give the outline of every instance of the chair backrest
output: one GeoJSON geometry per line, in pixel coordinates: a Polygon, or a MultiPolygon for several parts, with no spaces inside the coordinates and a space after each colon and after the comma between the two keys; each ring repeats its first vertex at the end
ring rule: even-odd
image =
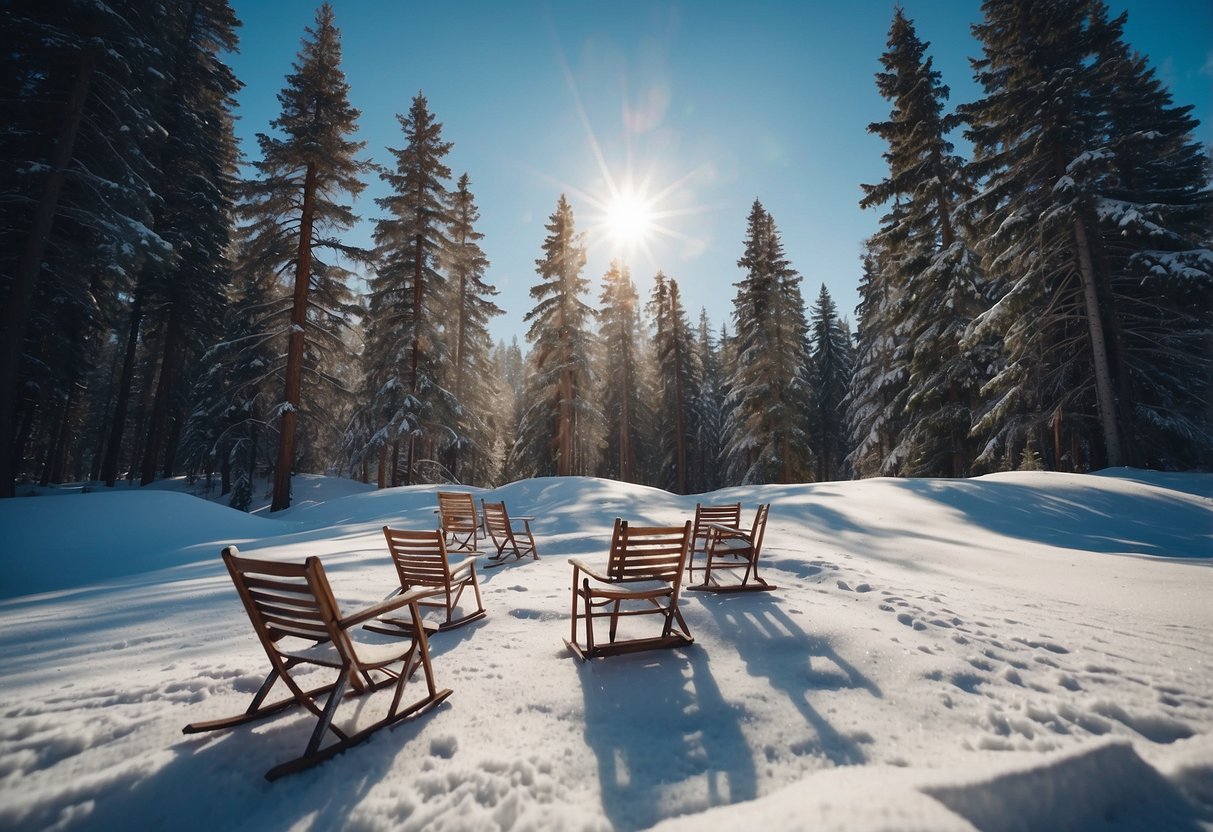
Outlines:
{"type": "Polygon", "coordinates": [[[415,587],[449,587],[451,579],[451,574],[443,531],[439,530],[416,531],[392,529],[384,525],[383,531],[394,564],[398,573],[402,587],[406,591],[415,587]]]}
{"type": "Polygon", "coordinates": [[[756,512],[750,536],[751,547],[755,561],[760,553],[770,508],[770,503],[759,506],[756,512]]]}
{"type": "Polygon", "coordinates": [[[706,526],[713,523],[736,528],[740,526],[741,504],[737,503],[713,505],[704,505],[697,502],[694,523],[694,534],[695,538],[703,537],[707,535],[706,526]]]}
{"type": "Polygon", "coordinates": [[[330,641],[345,647],[345,635],[336,624],[341,615],[319,558],[310,556],[303,564],[259,560],[239,556],[235,547],[228,546],[223,550],[222,557],[256,632],[273,660],[278,653],[277,643],[285,638],[298,638],[317,642],[330,641]]]}
{"type": "Polygon", "coordinates": [[[511,530],[508,512],[504,502],[488,502],[482,500],[482,508],[485,525],[492,535],[508,536],[511,530]]]}
{"type": "Polygon", "coordinates": [[[461,492],[437,492],[442,526],[448,533],[452,531],[462,533],[473,531],[478,527],[478,522],[474,499],[471,493],[461,492]]]}
{"type": "Polygon", "coordinates": [[[652,527],[630,525],[628,521],[616,518],[608,564],[607,575],[613,580],[625,581],[630,580],[655,579],[666,581],[678,587],[690,548],[692,525],[688,520],[682,526],[652,527]]]}

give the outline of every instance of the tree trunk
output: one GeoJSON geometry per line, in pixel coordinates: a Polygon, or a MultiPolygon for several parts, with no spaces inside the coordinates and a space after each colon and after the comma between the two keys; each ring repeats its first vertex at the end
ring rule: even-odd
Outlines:
{"type": "Polygon", "coordinates": [[[61,483],[65,480],[64,475],[71,436],[71,427],[73,419],[73,413],[77,405],[78,382],[73,381],[69,388],[68,395],[63,407],[62,416],[50,459],[51,463],[49,473],[50,482],[61,483]]]}
{"type": "Polygon", "coordinates": [[[311,250],[317,180],[316,164],[309,161],[306,171],[299,232],[300,236],[296,264],[292,315],[288,343],[284,401],[282,405],[279,444],[270,512],[275,512],[288,508],[291,501],[291,477],[293,470],[297,413],[300,404],[304,340],[311,271],[311,250]]]}
{"type": "Polygon", "coordinates": [[[675,443],[676,486],[678,494],[686,494],[686,475],[685,408],[683,399],[682,380],[680,371],[681,365],[681,341],[679,327],[671,325],[674,335],[675,427],[676,432],[675,443]]]}
{"type": "Polygon", "coordinates": [[[169,413],[168,420],[168,429],[163,449],[163,464],[161,475],[162,479],[169,479],[175,476],[175,464],[184,422],[184,413],[169,413]]]}
{"type": "Polygon", "coordinates": [[[1103,431],[1108,467],[1119,467],[1124,464],[1121,443],[1117,405],[1103,326],[1094,266],[1089,239],[1084,221],[1080,218],[1075,218],[1073,226],[1079,262],[1081,282],[1092,355],[1099,418],[1103,431]]]}
{"type": "Polygon", "coordinates": [[[71,161],[96,62],[96,53],[92,47],[85,47],[80,56],[80,62],[52,153],[49,172],[33,214],[30,230],[5,303],[0,313],[0,449],[0,498],[14,496],[14,461],[12,453],[16,404],[19,392],[21,362],[33,296],[52,227],[67,169],[71,161]]]}
{"type": "Polygon", "coordinates": [[[156,462],[164,449],[166,441],[166,427],[180,360],[181,341],[179,311],[174,303],[166,326],[161,363],[141,465],[141,485],[146,485],[155,480],[156,462]]]}
{"type": "Polygon", "coordinates": [[[134,373],[134,365],[143,313],[143,291],[138,289],[132,302],[126,347],[124,355],[115,406],[99,478],[104,481],[107,487],[114,487],[117,479],[118,461],[127,414],[134,373]]]}

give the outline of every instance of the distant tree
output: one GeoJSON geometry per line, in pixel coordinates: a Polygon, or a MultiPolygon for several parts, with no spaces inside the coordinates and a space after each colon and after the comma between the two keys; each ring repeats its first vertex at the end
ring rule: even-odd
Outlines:
{"type": "Polygon", "coordinates": [[[848,446],[843,406],[853,374],[854,352],[850,331],[845,321],[839,318],[833,300],[824,284],[810,313],[811,335],[811,359],[810,386],[812,390],[812,434],[816,459],[816,480],[822,481],[843,479],[848,446]]]}
{"type": "Polygon", "coordinates": [[[355,157],[365,144],[351,140],[359,112],[348,103],[349,87],[341,67],[341,44],[330,4],[320,6],[314,27],[309,27],[287,84],[279,96],[283,112],[271,123],[283,137],[257,134],[262,159],[253,163],[257,178],[247,183],[241,211],[254,239],[244,267],[282,275],[291,288],[288,305],[273,301],[261,323],[285,338],[284,394],[275,414],[280,423],[271,512],[290,506],[290,482],[296,460],[297,431],[305,374],[311,389],[338,382],[328,365],[335,353],[346,349],[341,333],[354,311],[348,281],[352,274],[335,262],[319,258],[322,250],[359,261],[365,254],[329,235],[352,226],[357,219],[349,206],[338,201],[344,195],[355,198],[365,186],[361,178],[371,166],[355,157]]]}
{"type": "Polygon", "coordinates": [[[683,308],[677,282],[658,271],[649,307],[655,326],[653,347],[656,370],[656,436],[658,440],[658,486],[679,494],[688,494],[692,477],[691,449],[698,431],[698,410],[695,396],[699,385],[700,369],[697,365],[696,345],[683,308]]]}
{"type": "Polygon", "coordinates": [[[748,220],[744,254],[737,263],[745,272],[734,302],[735,364],[728,391],[725,453],[731,480],[745,484],[808,481],[812,478],[811,457],[805,419],[809,410],[807,321],[799,288],[800,278],[785,258],[780,238],[771,215],[755,200],[748,220]]]}
{"type": "Polygon", "coordinates": [[[589,325],[594,312],[583,300],[589,282],[580,275],[587,259],[581,237],[576,231],[572,208],[563,194],[545,227],[549,233],[543,244],[544,257],[536,261],[540,282],[530,290],[536,303],[524,318],[531,323],[527,336],[532,348],[519,436],[511,453],[510,469],[522,476],[551,475],[584,475],[592,471],[596,453],[592,438],[601,422],[601,414],[593,405],[592,353],[594,341],[589,325]]]}
{"type": "Polygon", "coordinates": [[[638,461],[643,453],[649,417],[642,377],[642,333],[638,294],[626,265],[613,259],[603,279],[603,289],[599,300],[598,335],[600,362],[599,377],[605,433],[605,441],[600,469],[603,476],[626,482],[642,482],[638,461]]]}
{"type": "MultiPolygon", "coordinates": [[[[697,363],[700,373],[699,383],[694,395],[696,416],[694,441],[691,446],[691,492],[704,493],[716,490],[724,484],[722,457],[725,419],[725,372],[720,348],[713,341],[706,312],[701,308],[696,345],[697,363]]],[[[720,342],[727,340],[723,332],[720,342]]]]}

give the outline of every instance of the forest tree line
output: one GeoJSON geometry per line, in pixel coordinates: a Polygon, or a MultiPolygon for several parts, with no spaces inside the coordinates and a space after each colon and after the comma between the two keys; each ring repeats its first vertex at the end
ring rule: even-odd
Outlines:
{"type": "Polygon", "coordinates": [[[890,116],[867,127],[886,143],[887,177],[863,186],[862,206],[883,212],[878,232],[866,243],[854,333],[824,286],[808,304],[774,218],[756,198],[741,231],[732,318],[718,323],[684,308],[677,279],[659,272],[644,299],[621,261],[600,276],[586,274],[585,236],[561,194],[539,240],[525,348],[490,339],[496,304],[470,172],[453,173],[445,160],[453,144],[422,93],[399,115],[400,139],[377,166],[359,141],[332,7],[320,6],[279,96],[281,108],[244,175],[231,121],[240,82],[223,61],[237,46],[237,20],[226,0],[130,0],[123,4],[15,0],[0,11],[5,43],[0,80],[11,117],[0,135],[5,199],[0,202],[0,438],[0,495],[13,496],[17,482],[152,480],[184,474],[215,479],[233,507],[249,508],[256,478],[268,477],[274,510],[289,506],[292,472],[328,472],[388,485],[455,482],[483,486],[543,475],[597,475],[693,494],[741,483],[798,482],[872,476],[960,476],[1020,468],[1082,471],[1121,465],[1185,470],[1213,465],[1213,209],[1208,150],[1197,141],[1191,107],[1179,106],[1101,0],[987,0],[974,33],[982,52],[972,63],[983,97],[955,106],[911,20],[896,8],[876,82],[890,116]],[[374,176],[384,181],[370,249],[348,244],[353,201],[374,176]],[[966,159],[953,148],[959,130],[973,150],[966,159]]]}

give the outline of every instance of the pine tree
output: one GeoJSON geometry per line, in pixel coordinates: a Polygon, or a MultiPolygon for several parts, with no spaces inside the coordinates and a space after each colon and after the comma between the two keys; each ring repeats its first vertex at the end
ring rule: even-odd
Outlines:
{"type": "Polygon", "coordinates": [[[603,289],[599,300],[598,335],[601,356],[599,374],[603,417],[605,424],[605,441],[600,469],[602,476],[626,482],[643,482],[638,461],[646,456],[645,440],[650,416],[647,411],[641,364],[643,351],[638,293],[626,265],[613,260],[603,279],[603,289]]]}
{"type": "Polygon", "coordinates": [[[172,269],[144,268],[140,290],[149,294],[151,320],[158,330],[160,350],[155,391],[144,448],[141,481],[144,485],[155,479],[157,462],[163,460],[165,478],[172,476],[176,448],[172,436],[178,435],[185,419],[189,391],[202,350],[216,339],[223,315],[224,288],[230,279],[231,218],[237,153],[231,115],[239,83],[218,57],[221,51],[235,50],[237,21],[226,1],[184,4],[169,18],[172,80],[163,118],[165,136],[157,157],[155,184],[162,197],[155,213],[155,232],[172,245],[175,255],[172,269]]]}
{"type": "Polygon", "coordinates": [[[1210,267],[1207,245],[1209,192],[1203,152],[1189,135],[1194,123],[1164,95],[1142,62],[1129,59],[1122,32],[1124,17],[1109,21],[1105,4],[1096,0],[1046,2],[986,3],[984,22],[975,27],[985,57],[973,63],[986,96],[963,110],[974,146],[974,172],[986,179],[976,204],[984,211],[982,253],[995,289],[995,303],[980,319],[976,332],[1003,335],[1003,368],[987,387],[996,397],[977,426],[986,439],[985,460],[1013,457],[1032,439],[1039,440],[1050,467],[1085,468],[1136,462],[1149,455],[1151,441],[1161,439],[1171,460],[1178,436],[1208,436],[1193,400],[1190,372],[1207,379],[1207,358],[1201,354],[1206,324],[1182,307],[1207,296],[1210,267]],[[1176,406],[1185,416],[1154,418],[1176,406]],[[1136,194],[1135,184],[1154,181],[1136,194]]]}
{"type": "Polygon", "coordinates": [[[877,74],[877,89],[894,105],[888,121],[870,124],[868,129],[888,142],[889,177],[875,185],[864,185],[863,208],[894,202],[894,209],[886,216],[880,233],[886,240],[888,278],[900,296],[896,306],[879,308],[888,315],[864,323],[865,327],[879,327],[892,342],[891,361],[906,383],[890,404],[902,428],[882,469],[920,476],[963,476],[974,454],[969,438],[983,363],[976,349],[961,345],[967,327],[982,308],[978,259],[970,250],[962,233],[963,204],[973,191],[963,173],[964,165],[946,136],[959,122],[943,112],[948,92],[910,21],[898,7],[895,11],[886,50],[881,59],[886,71],[877,74]]]}
{"type": "Polygon", "coordinates": [[[348,271],[336,262],[319,258],[324,250],[358,260],[363,253],[334,239],[333,233],[349,228],[357,220],[349,206],[338,201],[344,193],[354,198],[365,187],[360,178],[370,166],[355,157],[364,145],[351,139],[359,112],[348,103],[349,88],[341,67],[340,35],[329,3],[318,8],[315,27],[309,27],[286,87],[278,96],[283,111],[272,123],[283,138],[257,134],[262,159],[254,163],[258,178],[248,184],[242,211],[254,237],[246,267],[275,274],[290,269],[289,307],[283,302],[271,304],[261,324],[279,333],[286,343],[283,398],[275,410],[280,426],[271,512],[290,506],[290,481],[296,461],[297,425],[303,399],[304,369],[311,388],[334,382],[329,365],[333,354],[346,348],[340,334],[353,311],[348,271]]]}
{"type": "Polygon", "coordinates": [[[0,335],[0,497],[13,495],[14,462],[23,474],[33,467],[28,442],[40,436],[49,448],[62,435],[84,379],[119,293],[130,289],[130,277],[146,259],[171,257],[167,244],[150,231],[153,194],[148,187],[148,151],[160,135],[154,105],[163,88],[163,67],[156,65],[162,44],[152,20],[157,10],[152,3],[134,0],[120,7],[80,2],[50,4],[20,0],[0,8],[0,24],[6,36],[0,67],[0,98],[6,102],[5,128],[0,134],[0,185],[9,196],[0,203],[0,335]]]}
{"type": "Polygon", "coordinates": [[[698,410],[695,405],[695,394],[699,385],[700,370],[696,365],[695,343],[682,305],[677,282],[660,272],[656,276],[650,307],[656,330],[653,344],[656,369],[656,389],[657,415],[655,435],[658,439],[658,486],[679,494],[690,493],[693,466],[691,451],[698,429],[698,410]]]}
{"type": "Polygon", "coordinates": [[[459,406],[455,431],[461,439],[451,445],[451,458],[447,466],[459,482],[482,484],[493,481],[498,464],[493,461],[494,429],[490,419],[501,376],[494,368],[491,358],[492,341],[487,328],[491,318],[503,312],[492,298],[498,291],[483,280],[489,263],[478,242],[484,237],[475,227],[480,215],[465,172],[451,195],[449,245],[444,261],[452,300],[448,328],[450,332],[452,377],[449,386],[459,406]]]}
{"type": "Polygon", "coordinates": [[[748,220],[744,255],[737,262],[746,272],[734,302],[735,347],[736,363],[729,385],[725,454],[731,480],[745,484],[808,481],[812,475],[806,418],[809,408],[807,323],[799,287],[800,278],[785,259],[779,235],[772,218],[756,199],[748,220]]]}
{"type": "MultiPolygon", "coordinates": [[[[237,255],[236,280],[228,290],[229,302],[223,325],[224,338],[212,346],[202,358],[203,371],[195,384],[192,395],[193,407],[184,432],[183,455],[188,466],[210,470],[217,462],[223,477],[222,494],[231,492],[230,507],[247,511],[252,499],[252,484],[258,468],[270,468],[269,437],[265,427],[271,421],[273,405],[281,390],[279,335],[263,326],[263,311],[282,290],[274,274],[243,267],[246,257],[237,255]]],[[[242,243],[256,242],[245,237],[242,243]]]]}
{"type": "Polygon", "coordinates": [[[1095,67],[1111,94],[1107,110],[1108,157],[1095,210],[1100,221],[1101,248],[1107,259],[1117,315],[1110,321],[1119,350],[1116,356],[1117,396],[1132,406],[1123,408],[1130,436],[1128,461],[1135,466],[1169,469],[1207,468],[1213,461],[1213,363],[1208,333],[1213,331],[1213,196],[1209,183],[1209,157],[1204,147],[1194,137],[1199,124],[1191,115],[1191,106],[1177,107],[1143,56],[1132,52],[1122,38],[1126,15],[1103,23],[1104,8],[1097,5],[1095,21],[1106,28],[1095,67]]]}
{"type": "Polygon", "coordinates": [[[543,244],[544,257],[536,261],[540,282],[530,290],[536,304],[524,317],[531,324],[526,337],[532,345],[523,416],[509,466],[518,476],[585,475],[594,469],[596,451],[592,440],[603,418],[593,405],[592,355],[594,344],[588,325],[594,311],[582,300],[589,282],[580,275],[587,259],[582,239],[576,231],[572,208],[563,194],[545,227],[549,233],[543,244]]]}
{"type": "MultiPolygon", "coordinates": [[[[691,448],[692,493],[705,493],[719,489],[724,483],[722,460],[725,418],[725,373],[719,347],[713,343],[706,311],[701,309],[696,347],[700,379],[694,397],[694,406],[696,414],[696,431],[691,448]]],[[[722,333],[721,343],[728,338],[722,333]]]]}
{"type": "Polygon", "coordinates": [[[370,404],[380,462],[380,486],[386,485],[385,468],[391,472],[390,485],[399,484],[395,459],[402,451],[405,457],[403,483],[412,484],[419,475],[418,463],[440,446],[460,441],[450,429],[458,406],[453,393],[443,385],[443,375],[451,361],[442,322],[448,308],[446,276],[439,270],[439,261],[452,245],[447,233],[451,218],[446,182],[452,174],[443,161],[452,144],[441,139],[441,126],[429,111],[424,94],[415,95],[407,116],[398,116],[406,141],[404,148],[390,150],[397,161],[394,169],[380,174],[391,187],[391,195],[376,201],[389,215],[376,223],[377,266],[371,279],[366,325],[365,371],[368,377],[364,397],[370,404]]]}
{"type": "Polygon", "coordinates": [[[835,304],[824,283],[810,315],[812,338],[810,383],[812,390],[812,434],[817,465],[817,481],[843,480],[848,446],[843,406],[853,374],[854,354],[850,332],[846,322],[838,317],[835,304]]]}

